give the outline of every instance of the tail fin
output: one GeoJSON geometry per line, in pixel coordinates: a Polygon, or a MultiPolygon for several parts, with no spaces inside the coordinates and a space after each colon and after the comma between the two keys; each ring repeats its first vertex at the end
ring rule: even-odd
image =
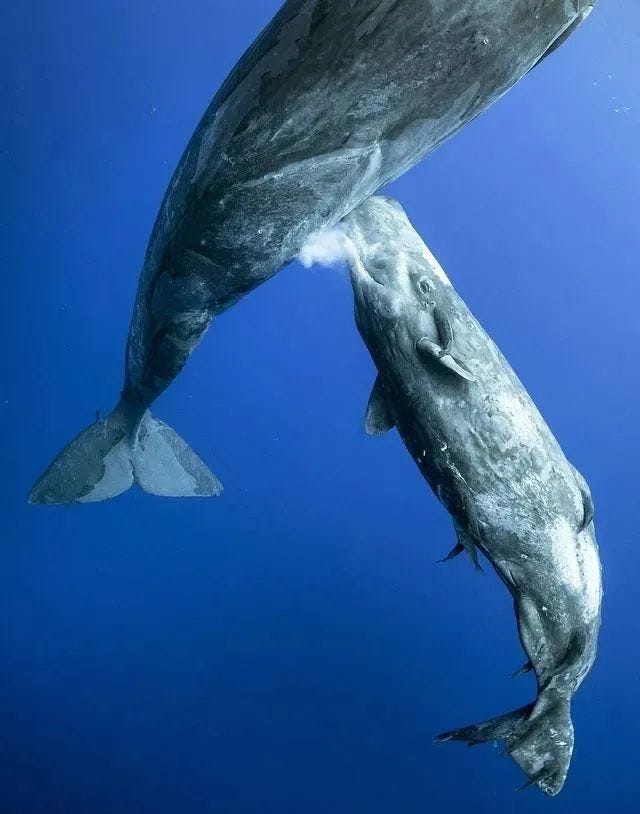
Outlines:
{"type": "Polygon", "coordinates": [[[524,786],[536,785],[549,796],[555,796],[561,791],[566,779],[573,751],[574,735],[569,702],[551,691],[544,691],[536,703],[480,724],[442,734],[437,738],[437,742],[463,741],[472,746],[482,743],[501,740],[505,741],[507,751],[527,776],[530,781],[524,786]]]}
{"type": "Polygon", "coordinates": [[[148,411],[141,416],[122,402],[110,415],[97,421],[78,435],[56,458],[32,488],[28,498],[31,504],[63,504],[97,502],[117,496],[127,490],[136,481],[143,490],[153,494],[172,497],[215,496],[223,490],[221,484],[189,446],[167,425],[153,418],[148,411]]]}

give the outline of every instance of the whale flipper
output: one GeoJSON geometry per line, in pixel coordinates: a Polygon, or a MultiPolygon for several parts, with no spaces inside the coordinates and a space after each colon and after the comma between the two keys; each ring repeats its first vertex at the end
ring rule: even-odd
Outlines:
{"type": "Polygon", "coordinates": [[[156,495],[182,497],[191,496],[212,496],[220,494],[223,487],[206,466],[179,436],[165,424],[155,419],[147,412],[141,416],[122,403],[105,419],[99,419],[77,436],[54,460],[31,490],[27,501],[33,504],[63,504],[96,502],[119,496],[135,482],[145,491],[156,495]]]}
{"type": "Polygon", "coordinates": [[[365,429],[368,435],[378,435],[383,434],[394,428],[395,423],[390,412],[380,377],[378,376],[374,384],[367,407],[365,421],[365,429]]]}
{"type": "Polygon", "coordinates": [[[416,344],[416,349],[420,357],[436,360],[446,368],[460,377],[468,381],[475,382],[475,377],[464,367],[446,350],[438,343],[431,340],[427,337],[421,337],[416,344]]]}
{"type": "Polygon", "coordinates": [[[420,338],[415,345],[419,356],[434,359],[439,362],[449,370],[467,381],[475,382],[475,377],[450,353],[454,340],[453,328],[449,319],[441,309],[436,308],[433,313],[433,317],[438,335],[438,342],[434,342],[427,337],[420,338]]]}
{"type": "Polygon", "coordinates": [[[442,310],[438,308],[436,308],[433,313],[434,321],[438,332],[439,342],[442,352],[446,354],[449,353],[453,343],[453,331],[450,320],[442,310]]]}
{"type": "Polygon", "coordinates": [[[571,465],[581,496],[583,507],[583,517],[578,529],[579,533],[584,532],[594,520],[595,512],[595,508],[593,498],[588,484],[586,480],[579,470],[575,466],[571,465]]]}
{"type": "Polygon", "coordinates": [[[593,499],[590,490],[582,488],[581,492],[584,510],[584,517],[579,531],[581,532],[585,531],[594,520],[595,510],[593,499]]]}
{"type": "Polygon", "coordinates": [[[475,382],[475,377],[455,359],[450,354],[445,354],[440,359],[441,364],[465,380],[471,382],[475,382]]]}

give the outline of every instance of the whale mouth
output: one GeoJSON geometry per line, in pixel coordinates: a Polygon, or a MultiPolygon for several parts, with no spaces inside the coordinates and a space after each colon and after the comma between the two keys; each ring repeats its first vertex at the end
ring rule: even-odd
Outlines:
{"type": "Polygon", "coordinates": [[[351,278],[365,284],[373,284],[379,287],[384,287],[384,283],[380,278],[380,274],[376,275],[375,270],[368,264],[364,262],[359,254],[354,254],[350,259],[351,278]]]}
{"type": "MultiPolygon", "coordinates": [[[[390,270],[386,261],[383,242],[374,242],[364,226],[351,215],[344,221],[345,227],[343,234],[345,255],[350,271],[350,275],[353,283],[358,282],[362,285],[373,284],[382,288],[388,284],[390,270]]],[[[368,205],[364,204],[362,209],[368,205]]]]}
{"type": "Polygon", "coordinates": [[[380,279],[380,273],[376,274],[374,269],[368,264],[360,263],[364,274],[372,281],[377,285],[383,287],[385,284],[384,280],[380,279]]]}

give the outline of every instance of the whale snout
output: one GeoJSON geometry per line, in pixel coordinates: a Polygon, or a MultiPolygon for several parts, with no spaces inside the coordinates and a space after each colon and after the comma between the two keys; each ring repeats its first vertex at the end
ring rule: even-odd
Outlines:
{"type": "Polygon", "coordinates": [[[343,229],[350,245],[349,263],[353,280],[385,287],[395,285],[402,276],[403,270],[397,260],[395,248],[407,228],[407,217],[399,203],[389,197],[375,196],[365,202],[343,220],[343,229]]]}

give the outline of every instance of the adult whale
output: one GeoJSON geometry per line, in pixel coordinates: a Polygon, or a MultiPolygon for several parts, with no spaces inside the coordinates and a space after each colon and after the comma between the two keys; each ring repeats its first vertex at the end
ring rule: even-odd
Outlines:
{"type": "Polygon", "coordinates": [[[278,271],[299,253],[309,236],[336,223],[386,183],[399,176],[500,97],[572,31],[590,11],[596,0],[288,0],[241,60],[217,94],[193,136],[172,179],[155,224],[141,274],[127,347],[125,381],[119,404],[112,413],[80,434],[54,461],[34,486],[29,498],[32,503],[91,502],[115,496],[136,482],[148,492],[173,496],[218,494],[221,484],[179,436],[149,414],[148,407],[175,378],[214,317],[278,271]]]}
{"type": "Polygon", "coordinates": [[[426,480],[453,518],[458,543],[446,560],[466,550],[477,564],[478,550],[484,553],[513,597],[521,641],[529,660],[523,669],[535,671],[538,689],[536,702],[497,718],[442,735],[438,740],[461,740],[473,744],[504,739],[508,752],[534,783],[550,796],[557,795],[565,782],[575,741],[570,714],[570,701],[594,662],[600,625],[601,571],[594,529],[592,500],[585,480],[569,462],[510,366],[462,301],[396,202],[374,197],[347,217],[344,226],[349,251],[357,324],[379,373],[367,410],[366,427],[371,435],[396,427],[426,480]]]}

